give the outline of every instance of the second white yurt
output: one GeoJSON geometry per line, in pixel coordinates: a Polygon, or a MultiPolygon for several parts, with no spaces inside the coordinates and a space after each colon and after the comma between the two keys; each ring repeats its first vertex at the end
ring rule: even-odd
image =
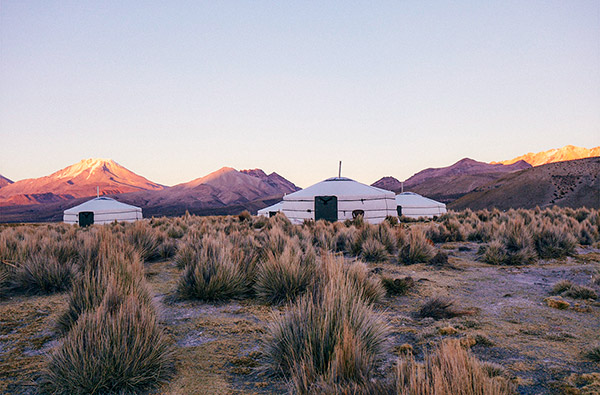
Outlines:
{"type": "Polygon", "coordinates": [[[396,216],[396,206],[394,193],[386,190],[363,184],[345,177],[333,177],[325,180],[305,189],[284,196],[281,211],[289,218],[292,223],[298,224],[310,219],[318,220],[323,219],[333,222],[340,220],[352,219],[361,214],[366,222],[376,224],[380,223],[388,216],[396,216]]]}
{"type": "Polygon", "coordinates": [[[132,222],[143,218],[141,208],[127,204],[119,202],[111,198],[105,197],[98,197],[64,211],[63,222],[71,224],[78,224],[81,226],[87,226],[93,224],[104,224],[116,221],[132,222]]]}
{"type": "Polygon", "coordinates": [[[397,207],[397,216],[404,216],[412,218],[427,217],[429,218],[440,215],[447,212],[445,204],[425,197],[412,192],[404,192],[395,196],[395,199],[397,207]]]}
{"type": "Polygon", "coordinates": [[[258,210],[257,215],[259,216],[272,217],[282,210],[283,202],[279,202],[271,206],[266,207],[262,209],[258,210]]]}

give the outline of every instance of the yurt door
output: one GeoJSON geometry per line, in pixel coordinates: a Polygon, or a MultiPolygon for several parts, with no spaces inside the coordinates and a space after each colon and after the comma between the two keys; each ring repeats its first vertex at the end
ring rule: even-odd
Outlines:
{"type": "Polygon", "coordinates": [[[338,220],[338,211],[337,196],[315,196],[315,221],[321,219],[328,220],[326,221],[334,222],[338,220]]]}
{"type": "Polygon", "coordinates": [[[89,212],[79,212],[79,226],[84,227],[94,224],[94,212],[91,212],[87,211],[89,212]]]}

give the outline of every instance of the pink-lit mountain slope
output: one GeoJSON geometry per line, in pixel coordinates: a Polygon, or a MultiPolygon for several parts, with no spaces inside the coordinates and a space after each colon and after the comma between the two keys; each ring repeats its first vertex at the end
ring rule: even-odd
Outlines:
{"type": "Polygon", "coordinates": [[[32,179],[27,179],[15,182],[0,189],[0,206],[17,205],[25,205],[58,202],[71,199],[96,195],[97,186],[101,195],[110,195],[145,190],[157,191],[163,189],[164,187],[134,173],[110,159],[86,159],[56,172],[48,176],[32,179]]]}
{"type": "MultiPolygon", "coordinates": [[[[468,158],[464,158],[450,166],[439,168],[428,168],[417,173],[404,182],[404,191],[411,191],[447,203],[470,192],[476,188],[487,184],[506,174],[532,167],[528,163],[520,161],[511,165],[490,164],[473,160],[468,158]]],[[[384,177],[371,185],[397,192],[401,191],[401,183],[393,177],[384,177]]]]}
{"type": "Polygon", "coordinates": [[[0,188],[4,187],[5,186],[12,184],[14,182],[9,179],[1,175],[0,176],[0,188]]]}
{"type": "Polygon", "coordinates": [[[237,212],[247,209],[252,211],[265,206],[260,201],[267,200],[275,200],[290,192],[297,190],[295,185],[279,175],[262,177],[266,174],[260,169],[244,172],[228,167],[224,167],[203,177],[157,191],[147,191],[125,194],[120,196],[120,200],[142,207],[145,215],[180,215],[186,212],[201,214],[213,213],[218,214],[237,212]]]}
{"type": "Polygon", "coordinates": [[[272,186],[276,188],[280,191],[286,194],[295,192],[301,189],[288,180],[281,176],[275,172],[273,172],[268,175],[261,169],[249,169],[247,170],[241,170],[240,172],[260,179],[272,186]]]}
{"type": "Polygon", "coordinates": [[[534,166],[538,166],[551,163],[574,160],[600,156],[600,146],[589,149],[581,147],[577,147],[572,145],[566,145],[564,147],[536,153],[529,153],[512,159],[499,162],[491,162],[493,165],[498,163],[508,165],[516,162],[522,160],[534,166]]]}

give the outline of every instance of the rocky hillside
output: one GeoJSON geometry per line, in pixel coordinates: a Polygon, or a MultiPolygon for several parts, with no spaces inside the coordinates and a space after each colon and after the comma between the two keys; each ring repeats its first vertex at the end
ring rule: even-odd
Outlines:
{"type": "Polygon", "coordinates": [[[449,208],[456,210],[468,208],[479,209],[496,207],[500,209],[544,207],[554,205],[570,207],[579,207],[583,206],[600,208],[600,157],[553,163],[539,166],[506,175],[487,185],[479,187],[472,192],[449,204],[449,208]]]}
{"type": "Polygon", "coordinates": [[[581,147],[577,147],[572,145],[568,145],[564,147],[536,153],[529,153],[512,159],[499,162],[490,162],[493,164],[502,164],[509,165],[522,160],[534,166],[538,166],[550,163],[560,162],[600,156],[600,146],[589,149],[581,147]]]}

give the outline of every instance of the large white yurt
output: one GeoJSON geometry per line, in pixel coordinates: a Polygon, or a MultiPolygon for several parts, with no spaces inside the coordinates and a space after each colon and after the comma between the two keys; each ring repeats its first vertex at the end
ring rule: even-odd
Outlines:
{"type": "Polygon", "coordinates": [[[376,224],[380,223],[388,216],[396,216],[396,206],[394,193],[389,191],[363,184],[345,177],[333,177],[325,180],[305,189],[284,196],[281,211],[294,223],[298,224],[308,219],[318,220],[323,219],[334,222],[340,220],[352,219],[362,214],[365,221],[376,224]]]}
{"type": "Polygon", "coordinates": [[[114,221],[132,222],[143,218],[141,208],[127,204],[119,202],[111,198],[105,197],[98,197],[64,211],[63,222],[71,224],[78,224],[81,226],[85,226],[93,224],[103,224],[110,223],[114,221]]]}
{"type": "Polygon", "coordinates": [[[397,207],[397,216],[404,216],[413,218],[438,216],[447,212],[445,204],[425,197],[412,192],[404,192],[395,196],[395,199],[397,207]]]}
{"type": "Polygon", "coordinates": [[[283,202],[279,202],[271,206],[266,207],[262,209],[258,210],[257,215],[259,216],[272,217],[282,210],[283,202]]]}

